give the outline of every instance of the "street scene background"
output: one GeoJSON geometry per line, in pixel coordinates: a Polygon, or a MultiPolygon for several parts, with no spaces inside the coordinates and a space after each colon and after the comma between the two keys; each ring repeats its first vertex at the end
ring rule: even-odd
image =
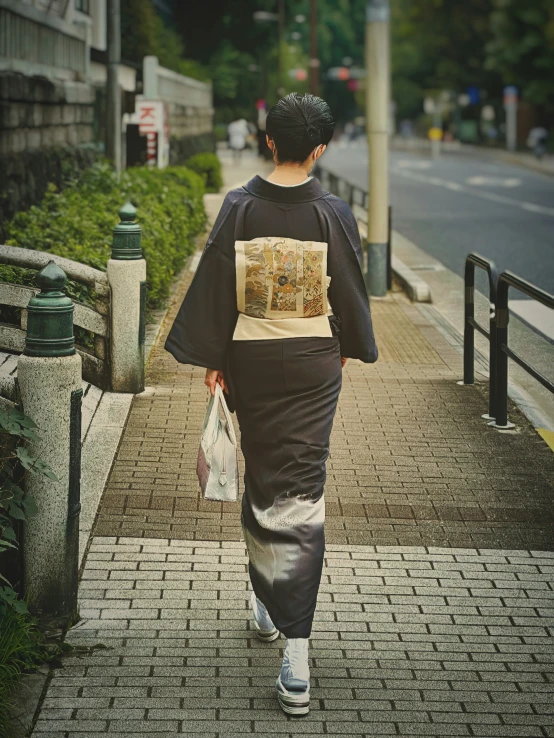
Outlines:
{"type": "Polygon", "coordinates": [[[174,737],[267,736],[289,738],[310,735],[541,738],[554,735],[554,506],[554,0],[204,0],[0,0],[0,691],[0,738],[174,737]],[[265,134],[267,110],[289,92],[318,94],[328,102],[336,122],[334,138],[312,172],[326,189],[348,201],[358,224],[379,360],[371,366],[352,359],[346,364],[327,466],[325,559],[310,652],[312,697],[309,714],[297,721],[280,712],[273,692],[285,638],[266,645],[257,640],[249,606],[251,588],[238,502],[203,500],[196,475],[197,452],[208,400],[201,368],[178,364],[162,347],[193,278],[226,192],[274,169],[265,134]]]}

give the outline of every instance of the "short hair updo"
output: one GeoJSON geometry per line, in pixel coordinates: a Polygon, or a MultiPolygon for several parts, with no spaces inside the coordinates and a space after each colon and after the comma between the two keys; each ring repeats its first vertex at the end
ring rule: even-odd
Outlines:
{"type": "Polygon", "coordinates": [[[278,101],[269,111],[266,122],[266,130],[269,137],[275,144],[276,158],[279,163],[304,163],[314,149],[321,144],[328,144],[333,135],[335,124],[329,105],[322,99],[310,94],[291,93],[278,101]]]}

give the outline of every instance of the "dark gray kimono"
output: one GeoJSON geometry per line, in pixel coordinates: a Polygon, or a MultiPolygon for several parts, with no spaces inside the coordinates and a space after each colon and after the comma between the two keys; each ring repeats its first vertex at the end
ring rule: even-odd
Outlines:
{"type": "Polygon", "coordinates": [[[376,362],[377,354],[366,290],[360,266],[362,255],[357,223],[346,203],[325,191],[316,178],[294,188],[279,187],[257,176],[245,186],[228,193],[206,245],[195,276],[168,337],[165,348],[180,362],[224,371],[231,387],[231,404],[237,411],[246,466],[242,521],[250,559],[250,575],[255,592],[267,608],[276,626],[288,637],[308,637],[311,631],[324,553],[324,502],[325,464],[329,450],[329,439],[341,385],[341,356],[368,362],[376,362]],[[335,317],[331,319],[333,337],[232,341],[238,315],[236,293],[235,240],[247,241],[264,236],[287,237],[303,241],[316,241],[328,243],[327,272],[331,279],[328,296],[335,317]]]}

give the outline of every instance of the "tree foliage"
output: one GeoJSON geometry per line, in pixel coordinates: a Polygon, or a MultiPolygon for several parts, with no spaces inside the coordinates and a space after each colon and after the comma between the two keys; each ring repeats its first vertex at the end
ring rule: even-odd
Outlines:
{"type": "MultiPolygon", "coordinates": [[[[522,98],[547,109],[554,97],[554,0],[391,0],[392,73],[393,93],[400,115],[418,116],[422,111],[422,101],[428,91],[448,90],[458,94],[472,86],[484,91],[490,102],[500,104],[503,86],[511,83],[520,86],[522,98]]],[[[310,53],[309,0],[285,0],[285,32],[280,45],[281,72],[278,80],[278,24],[274,21],[255,21],[252,14],[261,10],[276,14],[278,0],[205,0],[201,3],[174,2],[175,30],[168,31],[152,14],[151,0],[122,0],[123,5],[135,8],[143,29],[128,42],[143,49],[163,48],[165,55],[158,54],[166,66],[177,68],[183,51],[213,79],[217,120],[225,122],[239,116],[255,119],[254,102],[264,96],[271,105],[277,98],[277,91],[306,90],[308,85],[288,76],[289,69],[306,68],[310,53]],[[298,15],[304,16],[305,21],[297,22],[298,15]]],[[[348,119],[363,107],[363,95],[353,95],[345,83],[327,79],[325,74],[328,67],[343,66],[348,56],[353,66],[364,66],[364,36],[366,0],[318,0],[318,54],[320,61],[321,94],[327,99],[338,118],[348,119]]]]}
{"type": "Polygon", "coordinates": [[[544,109],[554,107],[554,0],[534,0],[528,3],[517,0],[493,0],[494,9],[490,17],[490,26],[492,37],[487,46],[487,67],[501,75],[504,81],[518,86],[524,99],[544,109]]]}
{"type": "Polygon", "coordinates": [[[154,7],[151,0],[121,0],[121,31],[122,57],[130,61],[141,64],[144,56],[152,55],[157,56],[161,65],[185,75],[202,80],[209,80],[209,73],[198,62],[185,58],[184,45],[181,36],[173,29],[166,27],[154,7]]]}

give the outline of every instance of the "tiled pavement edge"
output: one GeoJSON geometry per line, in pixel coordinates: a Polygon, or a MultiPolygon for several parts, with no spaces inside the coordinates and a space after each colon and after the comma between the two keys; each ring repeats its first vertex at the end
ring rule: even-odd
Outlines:
{"type": "Polygon", "coordinates": [[[264,645],[255,638],[249,620],[245,549],[243,543],[97,537],[92,540],[81,585],[82,623],[71,631],[67,639],[77,650],[54,675],[33,736],[48,738],[96,738],[101,735],[206,738],[232,738],[246,734],[276,738],[300,738],[305,735],[330,736],[514,737],[554,735],[554,651],[552,646],[554,553],[413,547],[328,546],[311,650],[312,700],[310,715],[300,720],[285,717],[278,709],[273,688],[284,640],[264,645]]]}
{"type": "Polygon", "coordinates": [[[553,627],[554,605],[553,460],[551,452],[520,415],[518,433],[497,435],[480,420],[487,401],[478,388],[459,387],[460,356],[432,324],[399,294],[372,304],[382,359],[372,367],[349,361],[332,441],[327,488],[327,553],[312,645],[313,698],[310,716],[296,722],[279,713],[272,690],[284,641],[262,645],[253,636],[248,617],[246,559],[240,532],[238,506],[200,502],[193,468],[206,401],[202,370],[177,365],[162,349],[163,337],[193,275],[187,272],[153,349],[146,393],[136,397],[91,540],[81,583],[81,622],[67,635],[76,650],[54,674],[33,735],[54,738],[96,738],[100,735],[207,738],[249,735],[299,738],[304,735],[359,736],[554,736],[553,627]]]}

